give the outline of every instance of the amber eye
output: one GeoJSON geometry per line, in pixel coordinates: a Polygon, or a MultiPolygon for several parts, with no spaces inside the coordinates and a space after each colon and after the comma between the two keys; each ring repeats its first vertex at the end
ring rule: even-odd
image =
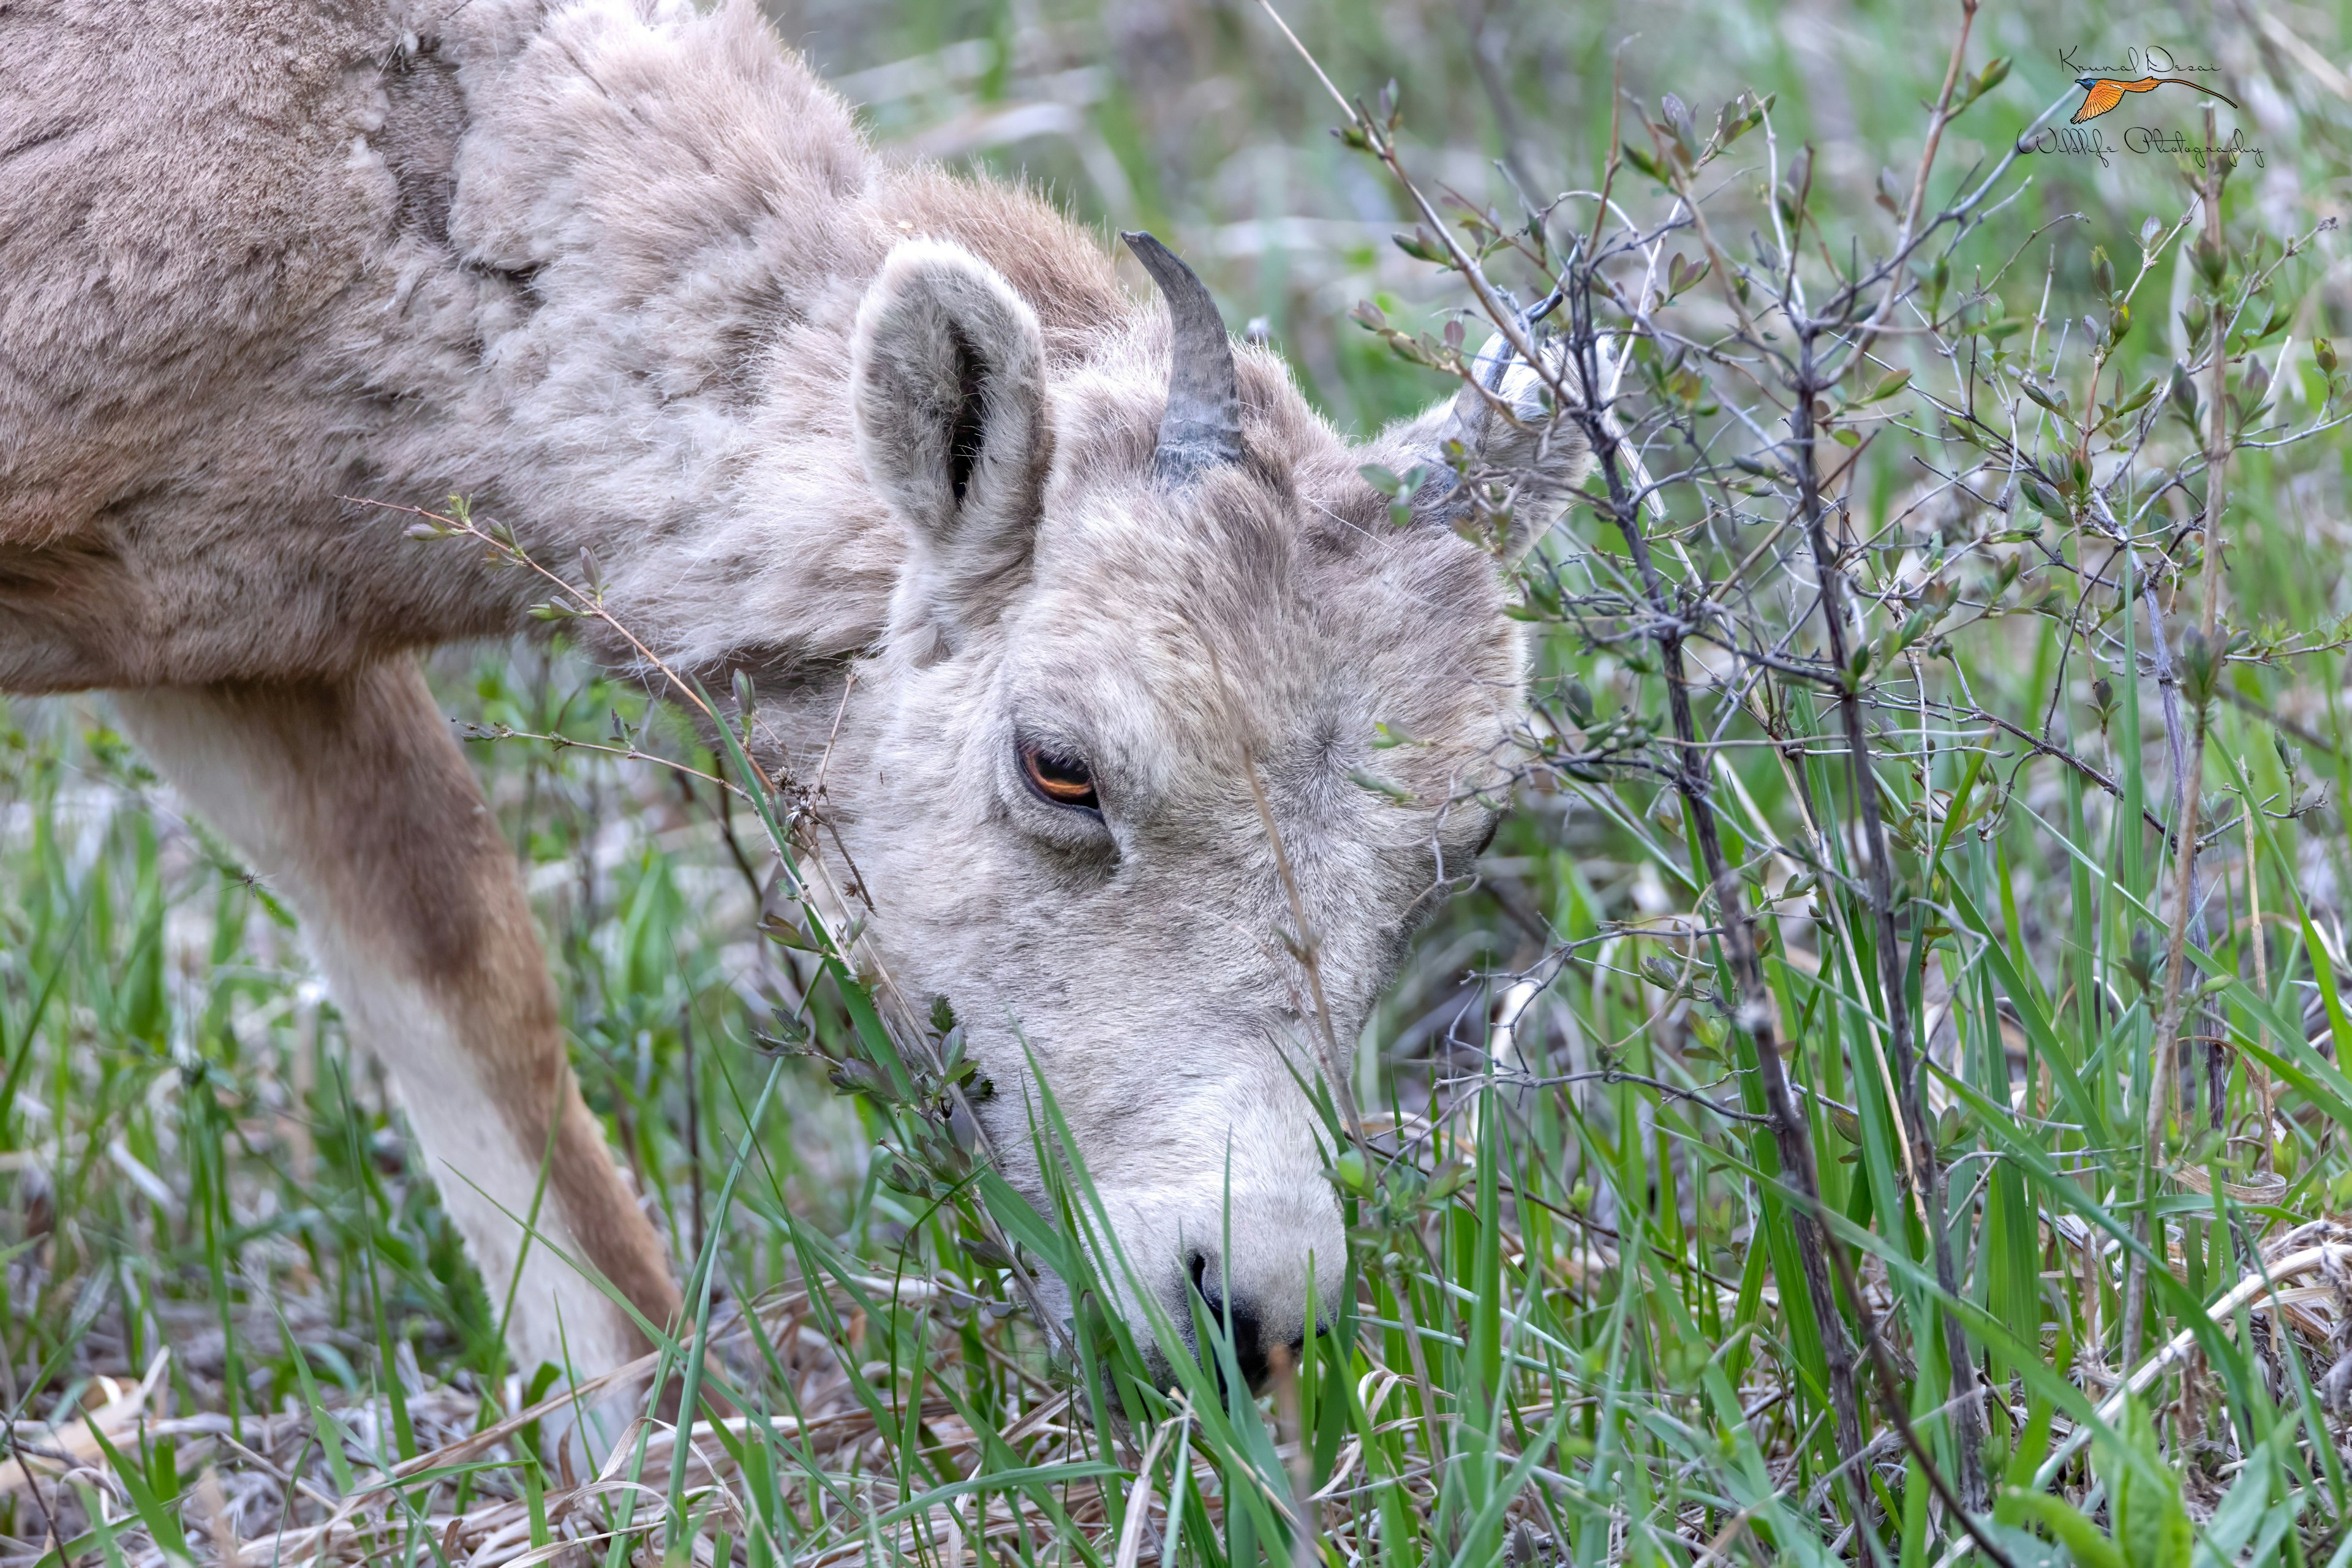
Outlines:
{"type": "Polygon", "coordinates": [[[1051,804],[1097,811],[1099,805],[1089,768],[1082,759],[1050,750],[1034,742],[1023,742],[1019,751],[1025,779],[1034,790],[1051,804]]]}

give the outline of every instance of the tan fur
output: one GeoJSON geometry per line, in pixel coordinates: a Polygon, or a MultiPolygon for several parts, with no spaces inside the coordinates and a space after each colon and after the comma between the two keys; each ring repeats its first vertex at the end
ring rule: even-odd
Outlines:
{"type": "Polygon", "coordinates": [[[222,685],[121,694],[117,705],[131,733],[195,805],[298,901],[331,988],[354,1026],[380,1048],[414,1114],[448,1206],[460,1217],[496,1301],[522,1261],[530,1301],[568,1294],[576,1304],[563,1330],[544,1310],[526,1314],[516,1335],[526,1372],[546,1359],[599,1368],[634,1353],[640,1337],[624,1317],[585,1292],[562,1289],[569,1271],[551,1247],[574,1253],[610,1279],[656,1323],[676,1322],[677,1298],[656,1239],[637,1211],[580,1095],[565,1058],[551,987],[508,849],[413,660],[400,656],[335,681],[222,685]],[[542,1158],[548,1168],[534,1258],[525,1257],[523,1232],[542,1158]]]}
{"type": "MultiPolygon", "coordinates": [[[[1248,782],[1258,770],[1315,930],[1334,1029],[1352,1040],[1407,931],[1480,841],[1523,662],[1495,562],[1449,532],[1444,483],[1424,485],[1402,531],[1357,466],[1428,464],[1449,436],[1500,461],[1528,443],[1471,396],[1353,450],[1312,413],[1272,355],[1239,351],[1244,461],[1173,493],[1150,477],[1169,373],[1166,315],[1129,298],[1100,244],[1025,191],[877,161],[849,116],[741,0],[705,14],[672,0],[15,0],[0,11],[0,689],[111,689],[167,772],[296,897],[345,1013],[394,1068],[450,1204],[486,1268],[511,1268],[527,1184],[559,1104],[551,1226],[656,1320],[677,1305],[654,1235],[612,1170],[564,1067],[546,978],[508,857],[408,658],[419,647],[513,630],[544,588],[339,496],[430,504],[458,491],[559,571],[593,550],[619,614],[665,658],[723,691],[736,670],[754,678],[771,762],[807,777],[841,710],[829,807],[877,904],[873,939],[902,989],[951,1000],[1002,1093],[984,1116],[1024,1183],[1030,1060],[1061,1097],[1148,1292],[1180,1307],[1185,1272],[1208,1265],[1275,1328],[1299,1323],[1308,1258],[1328,1298],[1342,1243],[1294,1071],[1314,1068],[1287,903],[1248,782]],[[1041,734],[1088,759],[1102,790],[1099,819],[1042,805],[1018,782],[1017,744],[1041,734]],[[1369,771],[1408,792],[1402,805],[1349,781],[1369,771]],[[978,457],[961,494],[937,465],[978,457]],[[1412,742],[1375,752],[1376,721],[1412,742]],[[497,1190],[467,1197],[468,1159],[497,1190]]],[[[584,1332],[599,1363],[632,1342],[625,1315],[527,1268],[516,1338],[533,1352],[584,1332]]],[[[1517,546],[1549,524],[1582,460],[1563,439],[1523,491],[1517,546]]],[[[589,626],[591,651],[625,668],[635,656],[589,626]]]]}

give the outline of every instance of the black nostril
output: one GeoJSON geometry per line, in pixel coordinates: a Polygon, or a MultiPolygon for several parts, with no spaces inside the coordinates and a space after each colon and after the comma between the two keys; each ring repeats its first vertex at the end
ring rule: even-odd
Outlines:
{"type": "MultiPolygon", "coordinates": [[[[1254,1392],[1261,1390],[1269,1379],[1272,1343],[1265,1322],[1247,1301],[1227,1301],[1220,1281],[1210,1278],[1207,1258],[1196,1252],[1190,1260],[1189,1274],[1213,1331],[1230,1342],[1234,1364],[1245,1384],[1254,1392]]],[[[1303,1335],[1293,1335],[1288,1344],[1293,1365],[1303,1344],[1303,1335]]],[[[1213,1369],[1222,1371],[1222,1361],[1210,1352],[1213,1369]]]]}
{"type": "Polygon", "coordinates": [[[1230,1311],[1230,1330],[1235,1363],[1245,1384],[1255,1392],[1266,1383],[1269,1372],[1269,1361],[1265,1341],[1260,1321],[1255,1313],[1237,1304],[1230,1311]]]}

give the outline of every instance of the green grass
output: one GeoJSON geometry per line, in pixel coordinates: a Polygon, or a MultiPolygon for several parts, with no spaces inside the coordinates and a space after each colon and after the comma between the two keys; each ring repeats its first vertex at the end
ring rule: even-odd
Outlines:
{"type": "MultiPolygon", "coordinates": [[[[1664,674],[1621,538],[1599,503],[1565,522],[1532,579],[1541,696],[1519,807],[1358,1041],[1355,1089],[1372,1134],[1333,1173],[1352,1211],[1349,1308],[1255,1404],[1197,1365],[1154,1388],[1117,1320],[1086,1303],[1059,1349],[1023,1307],[1013,1257],[1081,1281],[1118,1269],[1081,1179],[1041,1216],[929,1132],[946,1019],[883,1026],[847,973],[765,940],[753,884],[778,852],[751,795],[675,772],[522,739],[471,747],[526,868],[583,1087],[639,1181],[720,1354],[665,1358],[671,1393],[714,1394],[677,1463],[657,1421],[591,1475],[575,1448],[548,1452],[532,1404],[545,1385],[504,1364],[499,1283],[467,1261],[371,1066],[348,1049],[290,917],[108,729],[101,702],[16,704],[0,719],[0,1387],[22,1461],[0,1463],[0,1558],[572,1562],[1950,1562],[1967,1539],[1935,1489],[1961,1472],[1945,1325],[1990,1379],[1983,1464],[2016,1563],[2344,1564],[2352,1310],[2322,1245],[2352,1246],[2341,431],[2232,458],[2224,622],[2255,633],[2217,683],[2200,814],[2209,926],[2184,971],[2204,1022],[2224,1042],[2221,1133],[2200,1106],[2160,1116],[2148,1137],[2175,868],[2173,777],[2148,624],[2077,498],[1951,503],[1921,465],[1984,464],[1917,401],[1949,365],[1916,341],[1889,351],[1916,384],[1848,427],[1872,432],[1849,494],[1907,1013],[1929,1059],[1925,1113],[1951,1173],[1956,1290],[1938,1284],[1897,1087],[1845,740],[1817,683],[1775,677],[1727,697],[1701,658],[1709,797],[1741,889],[1817,1160],[1822,1224],[1861,1291],[1832,1309],[1863,1335],[1861,1455],[1841,1450],[1829,1361],[1803,1283],[1802,1200],[1765,1121],[1753,1037],[1727,1010],[1722,911],[1702,896],[1694,810],[1638,763],[1664,755],[1664,674]],[[1926,584],[1949,583],[1960,608],[1898,647],[1926,584]],[[763,1053],[780,1011],[802,1013],[812,1057],[763,1053]],[[2156,1366],[2129,1405],[2109,1402],[2131,1369],[2156,1366]]],[[[812,5],[783,17],[828,70],[870,85],[877,135],[1030,170],[1086,213],[1170,233],[1240,321],[1261,314],[1312,395],[1363,429],[1446,388],[1346,318],[1361,296],[1408,333],[1466,302],[1458,282],[1387,239],[1413,216],[1254,6],[812,5]],[[985,144],[993,110],[1071,102],[1079,128],[1037,142],[985,144]]],[[[1612,66],[1656,120],[1661,95],[1774,93],[1776,153],[1814,142],[1823,233],[1885,248],[1880,166],[1908,172],[1948,50],[1912,7],[1282,7],[1336,79],[1369,94],[1394,77],[1405,106],[1401,156],[1431,186],[1514,210],[1497,158],[1546,190],[1595,184],[1610,150],[1612,66]]],[[[2013,56],[2011,79],[1957,124],[1937,198],[2063,87],[2056,51],[2162,43],[2229,65],[2267,161],[2231,182],[2231,230],[2287,238],[2341,205],[2349,109],[2279,43],[2278,28],[2340,58],[2347,20],[2279,11],[2268,31],[2064,4],[1983,14],[1968,63],[2013,56]]],[[[2188,187],[2168,159],[2029,158],[2021,194],[1955,255],[1956,337],[2011,356],[1989,397],[2062,458],[2070,432],[2016,392],[2029,370],[2081,402],[2093,245],[2136,257],[2140,221],[2181,215],[2188,187]]],[[[1810,563],[1784,544],[1760,552],[1779,497],[1674,486],[1657,529],[1673,579],[1719,585],[1749,562],[1735,623],[1818,652],[1810,563]]],[[[448,652],[433,666],[451,710],[486,732],[608,738],[649,718],[645,698],[555,651],[448,652]]],[[[2272,294],[2289,321],[2250,350],[2300,424],[2331,395],[2312,357],[2347,306],[2340,236],[2281,272],[2272,294]]],[[[1682,461],[1654,416],[1711,433],[1763,404],[1720,357],[1638,363],[1629,411],[1655,472],[1682,461]]],[[[2137,294],[2107,395],[2188,358],[2167,251],[2137,294]]],[[[2158,505],[2132,528],[2177,653],[2199,595],[2187,511],[2158,505]]],[[[1719,238],[1746,256],[1769,217],[1754,135],[1716,171],[1719,238]]],[[[740,778],[660,710],[650,731],[671,756],[740,778]]],[[[1721,279],[1688,296],[1694,342],[1722,331],[1721,279]]],[[[1668,205],[1654,182],[1620,168],[1619,198],[1650,222],[1668,205]]],[[[2187,427],[2158,421],[2149,470],[2186,460],[2187,427]]]]}

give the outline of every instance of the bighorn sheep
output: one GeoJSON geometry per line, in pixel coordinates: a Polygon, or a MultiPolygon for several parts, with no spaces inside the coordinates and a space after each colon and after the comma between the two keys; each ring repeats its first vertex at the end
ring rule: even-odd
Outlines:
{"type": "MultiPolygon", "coordinates": [[[[1295,1074],[1315,1062],[1270,818],[1318,945],[1319,987],[1340,1041],[1352,1040],[1412,926],[1481,846],[1524,671],[1504,570],[1447,524],[1463,501],[1438,448],[1453,438],[1496,461],[1534,451],[1506,554],[1549,526],[1586,458],[1470,392],[1358,449],[1335,436],[1265,350],[1233,345],[1200,281],[1156,242],[1132,241],[1167,310],[1132,300],[1102,245],[1024,190],[879,160],[832,95],[742,0],[704,13],[674,0],[16,0],[0,19],[0,688],[22,694],[109,689],[129,731],[184,795],[289,894],[352,1033],[386,1060],[451,1209],[487,1278],[508,1278],[543,1148],[554,1150],[542,1231],[660,1321],[678,1302],[663,1251],[578,1096],[515,864],[417,668],[415,649],[520,627],[531,586],[341,496],[428,502],[463,491],[538,559],[566,566],[592,546],[618,613],[665,659],[723,691],[744,671],[788,766],[827,764],[832,818],[876,908],[871,938],[905,991],[949,998],[1000,1090],[1040,1064],[1085,1152],[1129,1255],[1180,1317],[1188,1279],[1226,1288],[1245,1342],[1293,1338],[1341,1276],[1342,1227],[1295,1074]],[[1358,468],[1429,468],[1402,527],[1358,468]]],[[[635,1325],[542,1246],[524,1258],[512,1338],[523,1365],[559,1356],[595,1371],[635,1352],[635,1325]]],[[[1037,1184],[1018,1092],[984,1105],[1016,1184],[1037,1184]]],[[[583,621],[592,653],[626,667],[635,656],[583,621]]]]}

